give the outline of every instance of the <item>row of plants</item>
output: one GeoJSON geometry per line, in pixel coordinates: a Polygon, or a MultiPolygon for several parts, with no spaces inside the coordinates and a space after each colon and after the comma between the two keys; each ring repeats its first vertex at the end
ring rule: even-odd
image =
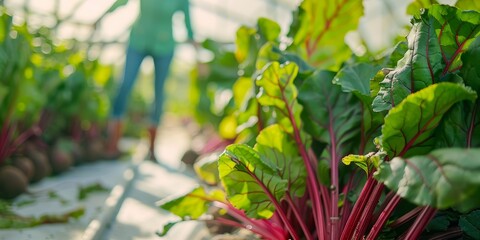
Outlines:
{"type": "Polygon", "coordinates": [[[478,96],[480,89],[480,71],[478,67],[480,56],[480,10],[474,1],[459,0],[455,6],[441,5],[434,1],[415,0],[407,9],[412,16],[408,36],[384,52],[356,56],[343,40],[348,32],[356,29],[363,14],[363,1],[304,0],[293,14],[293,20],[287,36],[282,36],[280,25],[262,17],[255,27],[242,26],[237,32],[236,49],[217,48],[216,57],[210,62],[211,74],[198,83],[208,95],[196,98],[200,107],[217,110],[201,116],[215,119],[216,129],[224,137],[235,141],[215,157],[196,162],[195,170],[206,183],[181,196],[173,196],[158,202],[160,207],[178,216],[179,220],[166,224],[159,233],[162,237],[175,225],[184,221],[201,220],[248,230],[263,239],[478,239],[480,226],[480,148],[478,96]],[[213,209],[220,209],[211,215],[213,209]]]}
{"type": "Polygon", "coordinates": [[[100,64],[97,59],[89,59],[78,43],[74,41],[58,42],[50,28],[30,29],[27,23],[16,25],[12,23],[12,16],[3,8],[0,14],[0,125],[0,198],[11,199],[26,191],[29,183],[38,181],[52,174],[58,174],[68,170],[75,164],[94,161],[99,159],[103,156],[102,131],[105,127],[109,109],[109,92],[112,88],[112,67],[100,64]]]}

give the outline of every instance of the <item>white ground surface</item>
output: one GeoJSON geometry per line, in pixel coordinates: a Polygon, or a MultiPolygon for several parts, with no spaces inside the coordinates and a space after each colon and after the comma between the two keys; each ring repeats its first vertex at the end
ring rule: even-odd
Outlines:
{"type": "MultiPolygon", "coordinates": [[[[134,240],[161,239],[155,233],[165,223],[175,219],[172,215],[156,207],[154,203],[171,194],[178,194],[189,190],[197,184],[192,172],[180,162],[181,155],[190,147],[191,137],[182,124],[171,120],[164,124],[158,133],[156,154],[161,164],[143,161],[146,151],[145,143],[123,141],[122,144],[127,147],[135,145],[136,149],[133,159],[116,161],[102,161],[77,167],[59,176],[51,177],[31,186],[29,191],[37,193],[34,204],[15,208],[17,213],[27,216],[36,216],[46,213],[63,213],[84,206],[86,211],[85,215],[79,219],[66,224],[43,225],[38,227],[18,230],[0,230],[0,240],[65,240],[74,239],[91,240],[95,239],[116,240],[134,240]],[[97,182],[110,189],[110,192],[92,194],[86,199],[82,201],[77,200],[78,186],[85,186],[97,182]],[[62,198],[68,203],[62,203],[58,200],[48,198],[47,191],[54,191],[62,198]]],[[[176,225],[164,239],[171,240],[185,240],[208,239],[207,231],[201,223],[192,222],[176,225]]],[[[22,195],[16,202],[33,198],[27,195],[22,195]]]]}

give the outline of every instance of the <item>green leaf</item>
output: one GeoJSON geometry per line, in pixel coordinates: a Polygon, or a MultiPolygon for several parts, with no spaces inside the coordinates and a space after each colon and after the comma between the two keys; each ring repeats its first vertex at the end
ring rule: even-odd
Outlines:
{"type": "Polygon", "coordinates": [[[344,66],[337,74],[333,80],[333,83],[341,85],[344,92],[350,92],[359,98],[362,104],[361,110],[363,117],[361,121],[361,129],[364,130],[360,132],[361,136],[361,146],[362,152],[369,151],[374,151],[373,140],[372,138],[379,135],[380,126],[382,125],[384,116],[382,113],[374,112],[372,106],[373,97],[371,97],[371,86],[375,84],[375,77],[379,74],[380,66],[367,63],[358,63],[344,66]]]}
{"type": "Polygon", "coordinates": [[[269,63],[275,61],[279,62],[281,64],[285,64],[288,62],[294,62],[299,68],[299,74],[303,74],[308,75],[315,70],[307,63],[300,56],[293,53],[288,52],[280,50],[278,46],[271,42],[267,42],[260,48],[256,64],[256,69],[261,69],[265,67],[269,63]]]}
{"type": "Polygon", "coordinates": [[[432,85],[422,90],[410,95],[398,105],[390,110],[385,119],[385,123],[382,129],[381,144],[384,150],[390,158],[397,156],[406,157],[414,155],[428,153],[433,147],[433,139],[431,137],[443,116],[450,108],[454,103],[464,100],[476,100],[477,94],[469,88],[458,84],[446,82],[432,85]]]}
{"type": "Polygon", "coordinates": [[[448,228],[450,224],[450,221],[448,216],[444,215],[433,218],[430,222],[429,222],[426,228],[427,231],[432,232],[446,231],[448,228]]]}
{"type": "Polygon", "coordinates": [[[480,12],[480,2],[475,0],[458,0],[455,5],[457,7],[461,9],[468,10],[476,10],[474,11],[480,12]]]}
{"type": "Polygon", "coordinates": [[[445,5],[434,5],[428,10],[429,19],[433,24],[438,36],[442,51],[442,55],[443,61],[446,65],[441,75],[445,75],[449,72],[453,72],[462,65],[461,57],[463,52],[468,49],[473,39],[480,35],[480,12],[463,10],[457,8],[445,5]]]}
{"type": "Polygon", "coordinates": [[[162,229],[156,232],[156,235],[160,237],[165,237],[170,230],[177,224],[180,223],[185,222],[184,220],[180,220],[178,221],[168,222],[168,223],[162,226],[162,229]]]}
{"type": "Polygon", "coordinates": [[[273,214],[275,210],[275,202],[279,202],[285,195],[288,185],[288,181],[278,176],[278,169],[270,162],[265,162],[254,149],[246,145],[234,144],[227,147],[225,151],[219,158],[219,171],[222,184],[226,190],[228,199],[234,207],[245,211],[246,215],[253,218],[270,218],[273,214]]]}
{"type": "Polygon", "coordinates": [[[357,155],[351,154],[342,158],[342,162],[346,165],[350,165],[352,162],[354,163],[363,170],[364,170],[367,175],[368,175],[372,168],[377,168],[380,161],[380,157],[376,155],[371,154],[367,155],[357,155]]]}
{"type": "Polygon", "coordinates": [[[480,210],[477,210],[472,212],[467,215],[461,217],[459,221],[459,225],[463,232],[473,238],[478,238],[479,235],[480,237],[480,210]]]}
{"type": "Polygon", "coordinates": [[[464,147],[468,148],[473,147],[480,147],[480,128],[477,127],[480,125],[480,112],[478,109],[480,103],[478,99],[474,102],[466,102],[466,101],[455,104],[445,115],[440,126],[435,134],[436,143],[437,147],[443,148],[448,147],[464,147]]]}
{"type": "Polygon", "coordinates": [[[387,75],[385,79],[381,84],[381,88],[374,102],[374,111],[381,111],[387,110],[394,106],[399,104],[404,98],[410,94],[437,82],[444,81],[444,77],[450,73],[458,70],[462,64],[461,58],[463,50],[468,48],[472,41],[480,33],[480,13],[473,11],[462,11],[454,7],[443,5],[432,5],[431,8],[423,12],[420,18],[413,19],[413,26],[408,38],[408,50],[403,59],[399,61],[397,67],[387,75]]]}
{"type": "Polygon", "coordinates": [[[241,26],[236,33],[236,41],[235,39],[236,47],[235,56],[238,62],[246,65],[250,65],[254,64],[254,59],[256,59],[256,48],[255,48],[253,36],[257,31],[253,28],[245,26],[241,26]]]}
{"type": "Polygon", "coordinates": [[[298,92],[294,82],[298,72],[298,66],[294,63],[290,62],[281,65],[277,62],[273,62],[265,66],[263,71],[256,81],[257,86],[261,87],[257,99],[262,106],[270,106],[275,107],[277,115],[277,121],[288,134],[293,132],[292,120],[300,127],[301,120],[300,115],[302,111],[302,106],[297,101],[298,92]],[[293,119],[290,119],[290,114],[292,114],[293,119]]]}
{"type": "Polygon", "coordinates": [[[179,196],[173,196],[169,198],[165,198],[157,203],[157,206],[174,214],[180,217],[185,220],[197,219],[207,212],[209,205],[214,201],[224,201],[224,197],[221,192],[217,191],[213,191],[208,194],[203,187],[197,187],[191,191],[186,194],[179,196]]]}
{"type": "Polygon", "coordinates": [[[220,179],[219,180],[218,165],[218,157],[217,153],[214,153],[207,156],[203,157],[194,164],[194,169],[198,177],[199,177],[208,184],[213,185],[215,185],[219,183],[220,179]]]}
{"type": "Polygon", "coordinates": [[[279,37],[281,30],[280,25],[274,21],[263,17],[262,17],[258,19],[257,24],[259,34],[267,41],[275,41],[279,37]]]}
{"type": "MultiPolygon", "coordinates": [[[[78,200],[83,200],[87,198],[90,195],[94,193],[103,192],[109,192],[107,191],[111,190],[104,186],[100,183],[96,182],[85,186],[79,186],[78,189],[78,200]]],[[[69,149],[73,147],[72,143],[67,140],[65,141],[59,141],[62,146],[60,149],[69,149]]],[[[56,195],[54,195],[58,198],[60,196],[56,195]]]]}
{"type": "Polygon", "coordinates": [[[404,56],[405,54],[408,50],[408,44],[406,41],[402,41],[398,43],[397,44],[389,53],[387,58],[386,56],[384,68],[395,68],[397,65],[399,60],[401,60],[404,56]]]}
{"type": "Polygon", "coordinates": [[[363,14],[363,6],[361,0],[344,0],[340,1],[334,0],[304,0],[295,14],[292,23],[289,34],[293,39],[293,45],[298,46],[302,55],[304,54],[308,63],[316,67],[329,68],[333,70],[337,70],[341,63],[350,58],[351,52],[344,40],[345,36],[348,32],[356,29],[360,18],[363,14]]]}
{"type": "Polygon", "coordinates": [[[471,211],[473,209],[478,209],[479,203],[478,204],[478,199],[480,199],[480,188],[478,187],[474,189],[474,193],[471,194],[471,197],[462,202],[461,203],[454,206],[452,208],[459,212],[463,213],[467,213],[471,211]]]}
{"type": "Polygon", "coordinates": [[[318,162],[317,172],[317,176],[320,182],[321,183],[326,186],[330,186],[331,184],[331,169],[330,165],[328,161],[324,159],[320,159],[318,162]]]}
{"type": "Polygon", "coordinates": [[[300,90],[299,99],[305,108],[304,115],[304,121],[307,131],[315,138],[322,142],[327,143],[330,147],[335,146],[335,149],[330,149],[330,155],[335,153],[336,157],[335,161],[340,161],[342,156],[350,151],[350,144],[352,139],[359,139],[360,129],[360,125],[362,117],[361,104],[353,94],[343,92],[341,86],[331,83],[336,73],[325,71],[317,71],[310,77],[306,79],[300,90]]]}
{"type": "Polygon", "coordinates": [[[480,69],[478,66],[478,61],[480,58],[480,36],[478,36],[469,47],[462,55],[461,59],[463,63],[463,65],[460,71],[466,85],[472,87],[475,91],[480,92],[480,69]]]}
{"type": "Polygon", "coordinates": [[[5,106],[4,104],[4,100],[5,100],[7,96],[9,91],[7,87],[0,85],[0,105],[5,106]]]}
{"type": "MultiPolygon", "coordinates": [[[[428,205],[440,209],[444,209],[456,206],[462,206],[463,202],[468,202],[480,187],[480,178],[478,178],[480,171],[480,149],[447,148],[436,150],[424,156],[416,156],[409,158],[403,158],[397,157],[388,162],[382,162],[374,177],[402,197],[418,205],[424,206],[428,205]]],[[[476,204],[471,206],[467,211],[475,207],[480,207],[480,203],[477,198],[476,204]]]]}
{"type": "MultiPolygon", "coordinates": [[[[370,83],[371,95],[372,98],[375,98],[378,94],[381,88],[380,83],[385,79],[386,75],[392,71],[393,69],[388,68],[384,68],[380,70],[379,70],[373,78],[370,83]]],[[[373,106],[372,107],[373,109],[373,106]]]]}
{"type": "Polygon", "coordinates": [[[344,92],[352,92],[360,94],[366,96],[370,96],[370,80],[376,76],[377,72],[382,68],[379,66],[366,63],[355,63],[357,64],[347,65],[340,70],[333,79],[333,83],[336,84],[341,85],[344,92]]]}
{"type": "Polygon", "coordinates": [[[288,181],[288,191],[293,196],[300,197],[304,195],[306,184],[306,169],[295,142],[291,137],[291,135],[286,134],[279,125],[274,124],[261,131],[257,138],[257,143],[254,148],[258,153],[261,159],[265,162],[270,162],[270,165],[276,166],[277,175],[288,181]]]}
{"type": "Polygon", "coordinates": [[[422,89],[438,81],[444,67],[442,60],[442,54],[438,39],[435,33],[436,30],[433,25],[432,20],[428,16],[426,11],[422,16],[423,21],[417,20],[410,32],[407,39],[408,45],[408,49],[403,58],[399,60],[395,69],[387,74],[385,78],[380,84],[380,90],[377,96],[373,102],[373,109],[378,112],[387,110],[397,105],[406,97],[410,94],[422,89]]]}

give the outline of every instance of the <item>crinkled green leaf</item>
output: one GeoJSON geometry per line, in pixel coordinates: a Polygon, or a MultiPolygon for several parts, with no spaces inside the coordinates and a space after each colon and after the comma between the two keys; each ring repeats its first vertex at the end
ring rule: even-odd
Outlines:
{"type": "Polygon", "coordinates": [[[256,83],[260,87],[260,91],[256,98],[262,106],[270,106],[275,107],[277,115],[276,117],[278,122],[286,132],[293,133],[293,126],[290,118],[290,114],[293,114],[293,119],[299,128],[301,123],[300,115],[302,111],[302,106],[297,101],[298,91],[294,83],[296,77],[298,72],[298,66],[294,63],[290,62],[281,65],[277,62],[273,62],[265,66],[263,71],[257,79],[256,83]]]}
{"type": "Polygon", "coordinates": [[[186,194],[179,196],[173,196],[169,198],[166,198],[158,202],[157,205],[161,208],[170,212],[184,219],[188,220],[193,219],[197,219],[201,216],[207,212],[208,208],[212,201],[224,201],[224,197],[221,192],[217,191],[213,191],[208,194],[203,187],[197,187],[186,194]]]}
{"type": "Polygon", "coordinates": [[[293,44],[300,48],[302,53],[306,55],[307,62],[317,67],[337,69],[343,61],[347,60],[350,56],[351,52],[344,40],[345,36],[348,32],[356,29],[360,18],[363,14],[363,6],[361,0],[304,0],[295,14],[292,23],[289,34],[293,39],[293,44]]]}
{"type": "Polygon", "coordinates": [[[480,33],[480,13],[473,11],[462,11],[454,7],[443,5],[432,5],[429,9],[424,11],[420,18],[415,18],[413,22],[413,26],[407,40],[409,49],[406,53],[403,59],[399,61],[397,67],[387,75],[385,79],[381,84],[381,88],[374,102],[374,111],[381,111],[387,110],[394,106],[399,104],[406,96],[429,85],[437,82],[444,81],[443,77],[461,68],[462,63],[461,58],[463,51],[468,48],[473,39],[480,33]]]}
{"type": "MultiPolygon", "coordinates": [[[[480,187],[480,178],[478,178],[480,171],[480,149],[447,148],[436,150],[424,156],[416,156],[409,158],[403,158],[397,157],[388,162],[382,162],[374,177],[402,197],[418,205],[426,206],[426,205],[441,209],[457,206],[461,206],[464,202],[468,202],[480,187]]],[[[480,202],[477,200],[475,205],[470,206],[471,208],[480,207],[480,202]]]]}
{"type": "Polygon", "coordinates": [[[273,214],[275,210],[275,206],[274,201],[279,202],[285,195],[288,185],[288,181],[279,177],[277,167],[271,162],[264,161],[255,150],[247,145],[238,144],[234,144],[227,147],[223,154],[219,157],[219,170],[221,182],[225,189],[229,201],[235,207],[245,211],[246,215],[253,218],[270,218],[273,214]]]}
{"type": "Polygon", "coordinates": [[[471,237],[475,238],[479,238],[477,237],[480,236],[480,210],[477,210],[472,212],[467,215],[461,217],[459,221],[459,225],[463,232],[471,237]]]}
{"type": "Polygon", "coordinates": [[[258,153],[261,159],[266,162],[271,162],[272,165],[276,166],[277,174],[282,178],[288,180],[288,190],[292,196],[300,197],[304,195],[306,183],[306,176],[307,172],[302,158],[301,157],[294,139],[291,138],[291,135],[286,134],[279,125],[275,124],[270,126],[269,126],[261,131],[257,138],[257,143],[254,148],[258,153]]]}
{"type": "Polygon", "coordinates": [[[373,109],[378,112],[387,110],[397,105],[406,97],[410,94],[437,82],[444,67],[441,50],[432,21],[428,16],[428,11],[421,15],[424,21],[417,20],[410,32],[407,39],[408,45],[408,50],[402,59],[398,61],[398,64],[394,70],[389,72],[380,84],[381,88],[373,103],[373,109]]]}
{"type": "Polygon", "coordinates": [[[299,99],[305,109],[304,121],[307,131],[315,138],[322,142],[327,143],[330,147],[335,146],[335,149],[331,149],[330,153],[337,156],[335,160],[339,161],[344,154],[350,150],[349,145],[352,139],[359,138],[360,128],[360,124],[362,117],[361,104],[353,94],[343,92],[341,86],[331,83],[336,73],[325,71],[317,71],[310,77],[306,79],[300,89],[299,99]]]}
{"type": "Polygon", "coordinates": [[[397,156],[409,156],[428,153],[434,146],[432,135],[443,116],[450,108],[454,103],[464,100],[476,100],[477,94],[469,88],[458,84],[446,82],[432,85],[409,96],[397,106],[391,109],[385,119],[385,123],[382,129],[381,144],[384,150],[390,158],[397,156]]]}
{"type": "Polygon", "coordinates": [[[461,9],[468,10],[474,10],[480,12],[480,2],[476,0],[458,0],[455,5],[457,7],[461,9]]]}

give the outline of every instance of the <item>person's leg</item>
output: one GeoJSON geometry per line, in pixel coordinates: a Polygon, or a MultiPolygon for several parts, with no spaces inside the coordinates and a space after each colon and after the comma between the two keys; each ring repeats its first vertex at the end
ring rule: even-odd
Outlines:
{"type": "Polygon", "coordinates": [[[123,125],[122,120],[121,120],[125,113],[128,101],[128,99],[138,74],[139,69],[142,62],[146,55],[138,52],[132,49],[133,48],[128,48],[126,55],[126,60],[124,70],[123,79],[117,94],[114,100],[111,119],[109,123],[108,130],[108,137],[109,139],[107,143],[107,157],[111,157],[114,158],[119,155],[118,147],[118,143],[122,135],[123,125]]]}
{"type": "Polygon", "coordinates": [[[159,56],[154,56],[153,58],[155,69],[155,84],[154,93],[155,91],[154,103],[152,107],[152,111],[150,119],[151,124],[148,130],[149,134],[149,142],[150,146],[149,151],[149,155],[148,159],[152,160],[156,160],[154,153],[155,143],[156,138],[157,130],[163,111],[164,93],[164,89],[165,81],[168,76],[171,62],[173,58],[173,51],[172,53],[166,54],[159,56]]]}

